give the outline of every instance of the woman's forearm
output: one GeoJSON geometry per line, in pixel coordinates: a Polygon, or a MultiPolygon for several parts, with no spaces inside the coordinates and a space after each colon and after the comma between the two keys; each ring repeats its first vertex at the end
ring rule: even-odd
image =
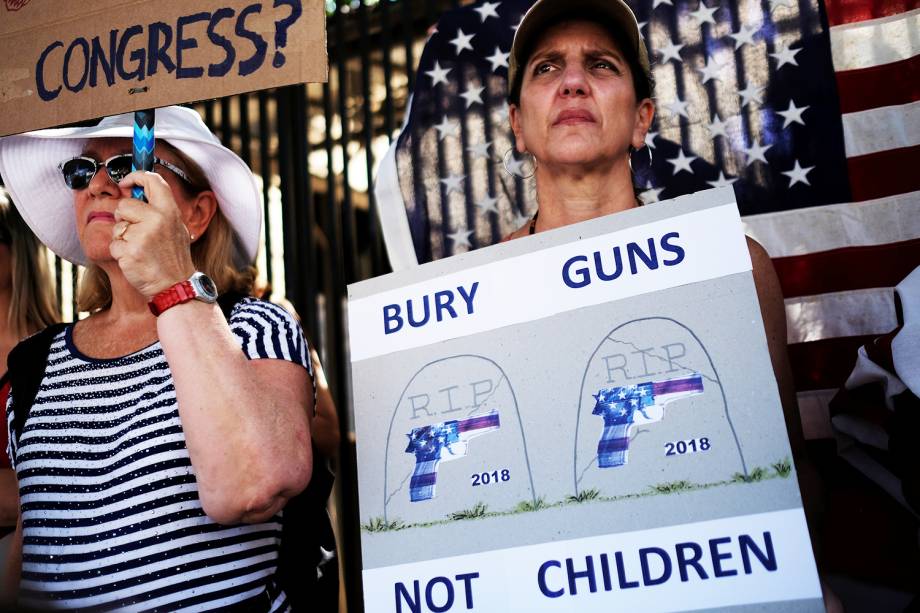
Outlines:
{"type": "Polygon", "coordinates": [[[312,410],[312,393],[308,377],[300,366],[281,360],[247,360],[218,307],[193,300],[168,310],[158,317],[157,332],[173,377],[186,443],[198,483],[201,501],[206,513],[218,522],[260,521],[277,512],[288,498],[307,486],[312,466],[308,415],[312,410]]]}

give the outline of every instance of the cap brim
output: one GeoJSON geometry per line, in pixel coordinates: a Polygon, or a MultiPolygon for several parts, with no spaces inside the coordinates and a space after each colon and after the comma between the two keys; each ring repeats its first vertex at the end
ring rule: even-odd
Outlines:
{"type": "Polygon", "coordinates": [[[592,15],[596,15],[598,19],[606,18],[622,27],[622,33],[628,37],[628,41],[646,75],[650,74],[648,54],[641,36],[636,18],[631,9],[621,0],[538,0],[525,14],[515,34],[512,46],[509,67],[509,90],[519,84],[519,73],[526,58],[522,57],[533,45],[536,38],[551,25],[574,13],[592,15]]]}

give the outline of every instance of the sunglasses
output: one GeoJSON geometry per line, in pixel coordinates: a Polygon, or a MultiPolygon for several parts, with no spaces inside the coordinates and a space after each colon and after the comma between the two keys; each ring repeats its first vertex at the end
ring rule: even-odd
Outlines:
{"type": "MultiPolygon", "coordinates": [[[[104,167],[111,180],[118,183],[132,171],[133,155],[126,153],[113,156],[102,162],[86,156],[79,156],[61,162],[58,166],[62,173],[66,185],[73,190],[80,190],[86,188],[96,174],[99,168],[104,167]]],[[[185,172],[175,165],[154,156],[154,163],[167,168],[186,182],[191,185],[191,181],[185,172]]]]}

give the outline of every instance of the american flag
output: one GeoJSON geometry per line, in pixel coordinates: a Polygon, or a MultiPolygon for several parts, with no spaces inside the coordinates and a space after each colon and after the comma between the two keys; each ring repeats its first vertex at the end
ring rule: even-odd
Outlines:
{"type": "Polygon", "coordinates": [[[594,397],[596,401],[592,414],[603,416],[604,426],[598,445],[598,467],[603,468],[622,466],[628,461],[629,429],[635,421],[635,414],[638,410],[648,423],[664,418],[664,406],[675,400],[703,392],[702,376],[697,373],[689,377],[662,381],[648,381],[639,384],[600,389],[594,397]],[[645,409],[658,408],[655,414],[649,415],[645,409]]]}
{"type": "MultiPolygon", "coordinates": [[[[892,287],[920,262],[920,9],[916,0],[741,0],[631,0],[652,62],[657,112],[646,144],[632,159],[644,202],[649,203],[716,186],[733,185],[748,233],[762,243],[774,259],[786,299],[789,349],[807,435],[821,436],[812,424],[826,422],[827,401],[846,378],[861,343],[896,326],[892,287]]],[[[388,251],[394,270],[492,244],[525,223],[536,208],[534,185],[525,162],[514,155],[505,102],[508,58],[515,27],[533,0],[503,0],[466,6],[443,14],[430,35],[419,63],[416,86],[403,130],[380,167],[376,188],[388,251]]]]}

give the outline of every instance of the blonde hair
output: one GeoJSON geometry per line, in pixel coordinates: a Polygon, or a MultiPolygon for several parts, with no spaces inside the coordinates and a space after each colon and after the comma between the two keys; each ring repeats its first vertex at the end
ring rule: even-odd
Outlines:
{"type": "MultiPolygon", "coordinates": [[[[237,264],[244,258],[239,239],[218,206],[208,228],[200,238],[191,245],[191,257],[196,269],[208,275],[215,283],[220,293],[235,293],[251,296],[257,273],[256,267],[248,264],[237,264]]],[[[92,313],[107,309],[112,305],[111,285],[107,276],[99,267],[89,265],[81,279],[77,302],[79,310],[92,313]]],[[[211,189],[207,177],[197,164],[175,147],[164,141],[158,141],[157,146],[168,150],[177,158],[189,177],[189,184],[182,182],[183,188],[190,196],[211,189]]]]}
{"type": "Polygon", "coordinates": [[[22,219],[15,207],[0,198],[0,230],[5,231],[9,236],[11,259],[11,298],[9,310],[6,316],[8,326],[18,338],[23,338],[48,326],[59,320],[59,312],[57,304],[55,284],[50,273],[45,249],[22,219]]]}

